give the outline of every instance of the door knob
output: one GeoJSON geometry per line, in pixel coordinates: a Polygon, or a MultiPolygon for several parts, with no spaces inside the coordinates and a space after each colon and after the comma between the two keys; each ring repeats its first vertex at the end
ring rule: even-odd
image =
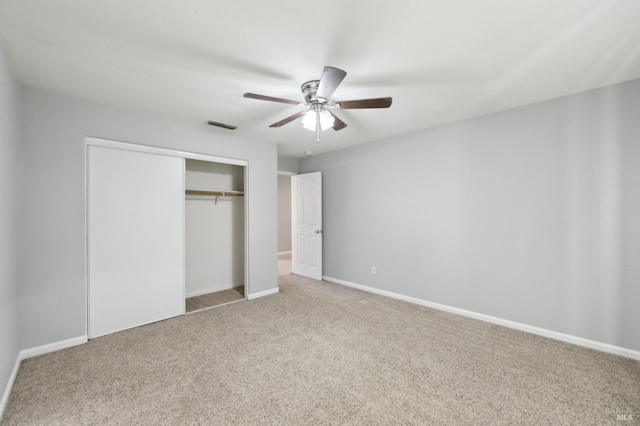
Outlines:
{"type": "Polygon", "coordinates": [[[322,230],[316,230],[315,233],[318,234],[322,234],[322,230]]]}

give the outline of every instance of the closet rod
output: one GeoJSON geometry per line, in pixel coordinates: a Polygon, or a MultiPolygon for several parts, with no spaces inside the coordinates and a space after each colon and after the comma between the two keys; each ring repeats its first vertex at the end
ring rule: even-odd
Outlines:
{"type": "Polygon", "coordinates": [[[244,196],[244,192],[240,191],[221,191],[199,190],[192,190],[186,189],[186,195],[191,195],[214,196],[244,196]]]}

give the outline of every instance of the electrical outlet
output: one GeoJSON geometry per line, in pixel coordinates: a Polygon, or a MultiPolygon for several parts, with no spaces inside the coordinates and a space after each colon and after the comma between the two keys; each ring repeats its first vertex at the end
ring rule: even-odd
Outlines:
{"type": "Polygon", "coordinates": [[[371,274],[373,275],[377,274],[377,271],[376,266],[372,266],[371,269],[371,274]]]}

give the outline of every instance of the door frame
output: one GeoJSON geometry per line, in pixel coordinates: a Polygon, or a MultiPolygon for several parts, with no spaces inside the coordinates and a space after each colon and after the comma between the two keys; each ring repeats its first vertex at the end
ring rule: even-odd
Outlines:
{"type": "MultiPolygon", "coordinates": [[[[300,173],[281,170],[278,170],[277,173],[278,176],[286,176],[290,178],[289,180],[290,194],[289,211],[291,212],[292,195],[291,192],[291,177],[299,174],[300,173]]],[[[292,248],[293,246],[293,236],[292,234],[290,244],[292,248]]],[[[291,231],[292,225],[291,220],[289,224],[289,228],[291,231]]],[[[292,254],[291,250],[290,253],[292,254]]],[[[287,252],[282,252],[285,253],[287,252]]]]}
{"type": "MultiPolygon", "coordinates": [[[[84,141],[84,188],[85,200],[84,204],[85,234],[85,304],[86,308],[85,323],[85,330],[88,335],[89,327],[89,294],[90,290],[89,283],[89,183],[89,165],[88,160],[89,146],[103,147],[143,153],[155,154],[173,157],[233,165],[244,166],[244,299],[249,301],[250,291],[250,281],[249,266],[250,262],[249,251],[250,234],[249,219],[249,170],[250,166],[248,160],[238,159],[158,147],[85,136],[84,141]]],[[[183,270],[186,274],[186,256],[183,252],[183,270]]],[[[183,280],[183,297],[185,293],[186,275],[183,280]]],[[[182,209],[184,214],[186,208],[186,200],[183,200],[182,209]]],[[[185,229],[186,216],[183,214],[183,230],[185,229]]],[[[183,186],[185,172],[183,169],[183,186]]],[[[183,239],[186,237],[183,232],[183,239]]]]}

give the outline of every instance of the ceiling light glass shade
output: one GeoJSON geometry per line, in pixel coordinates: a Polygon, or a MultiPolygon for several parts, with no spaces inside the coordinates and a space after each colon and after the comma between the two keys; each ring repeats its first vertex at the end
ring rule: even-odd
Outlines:
{"type": "Polygon", "coordinates": [[[320,114],[320,122],[322,130],[325,130],[329,128],[333,127],[334,123],[335,120],[333,116],[330,112],[326,110],[321,110],[319,116],[320,114]]]}
{"type": "Polygon", "coordinates": [[[319,116],[321,129],[324,130],[333,127],[335,119],[331,113],[326,110],[322,110],[317,114],[314,110],[310,109],[304,116],[302,120],[303,126],[305,128],[314,131],[316,130],[316,125],[317,115],[319,116]]]}
{"type": "Polygon", "coordinates": [[[316,113],[314,110],[310,109],[303,117],[302,121],[303,127],[309,130],[315,131],[316,129],[316,113]]]}

